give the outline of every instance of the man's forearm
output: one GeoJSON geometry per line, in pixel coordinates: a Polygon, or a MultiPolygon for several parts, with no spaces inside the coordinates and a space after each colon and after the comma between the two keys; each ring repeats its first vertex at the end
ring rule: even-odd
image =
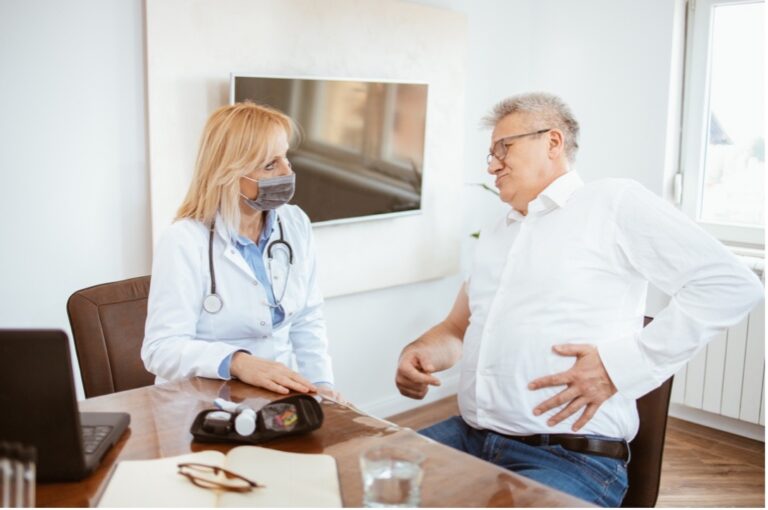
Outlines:
{"type": "Polygon", "coordinates": [[[470,314],[466,289],[466,283],[460,289],[451,310],[445,319],[430,329],[416,340],[404,348],[401,357],[411,352],[422,352],[426,356],[418,356],[419,359],[428,360],[432,368],[427,370],[424,366],[420,368],[432,372],[445,370],[456,364],[462,355],[463,339],[469,323],[470,314]]]}

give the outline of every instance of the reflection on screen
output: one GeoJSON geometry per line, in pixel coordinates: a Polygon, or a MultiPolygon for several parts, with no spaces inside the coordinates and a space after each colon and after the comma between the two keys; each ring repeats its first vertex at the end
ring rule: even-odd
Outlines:
{"type": "Polygon", "coordinates": [[[302,129],[302,142],[288,153],[297,177],[297,190],[292,202],[302,208],[313,222],[329,221],[416,210],[420,209],[426,117],[427,85],[417,84],[246,77],[236,76],[234,80],[234,103],[248,100],[277,108],[292,117],[302,129]]]}

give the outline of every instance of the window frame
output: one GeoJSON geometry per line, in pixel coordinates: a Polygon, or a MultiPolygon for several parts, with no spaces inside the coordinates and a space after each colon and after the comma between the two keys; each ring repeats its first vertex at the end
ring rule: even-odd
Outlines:
{"type": "Polygon", "coordinates": [[[708,232],[723,242],[764,249],[765,241],[764,227],[728,224],[703,221],[699,219],[702,205],[702,186],[705,170],[704,166],[709,127],[710,74],[711,66],[713,22],[713,14],[715,6],[760,3],[760,0],[688,0],[686,15],[686,38],[680,161],[678,174],[676,194],[682,211],[708,232]]]}

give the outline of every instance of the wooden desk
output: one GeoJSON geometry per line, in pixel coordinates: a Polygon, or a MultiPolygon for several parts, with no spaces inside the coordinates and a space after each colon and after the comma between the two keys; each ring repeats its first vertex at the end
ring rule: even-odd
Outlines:
{"type": "MultiPolygon", "coordinates": [[[[361,451],[377,443],[395,443],[417,449],[426,455],[422,488],[422,507],[484,507],[501,506],[570,507],[589,506],[586,502],[547,487],[468,455],[425,439],[413,431],[361,413],[350,407],[323,401],[325,420],[322,428],[308,435],[270,442],[266,446],[283,451],[330,454],[337,460],[343,504],[347,507],[359,507],[362,503],[362,486],[358,457],[361,451]]],[[[130,428],[114,448],[110,450],[97,471],[83,481],[76,483],[39,484],[37,490],[37,504],[44,507],[95,506],[116,460],[148,459],[178,455],[208,449],[226,451],[232,447],[228,445],[193,443],[189,429],[194,417],[200,410],[212,407],[213,398],[219,396],[236,401],[245,401],[256,407],[280,397],[275,394],[234,381],[220,381],[195,378],[88,399],[80,403],[80,411],[123,411],[131,414],[130,428]]]]}

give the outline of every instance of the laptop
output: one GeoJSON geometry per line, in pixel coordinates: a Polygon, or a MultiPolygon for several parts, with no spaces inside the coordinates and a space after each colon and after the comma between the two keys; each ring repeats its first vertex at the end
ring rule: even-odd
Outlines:
{"type": "Polygon", "coordinates": [[[97,468],[106,452],[119,440],[131,420],[128,413],[82,413],[78,411],[68,339],[66,333],[60,330],[0,330],[0,429],[0,440],[13,441],[36,447],[37,453],[37,478],[41,481],[72,481],[82,479],[97,468]]]}

